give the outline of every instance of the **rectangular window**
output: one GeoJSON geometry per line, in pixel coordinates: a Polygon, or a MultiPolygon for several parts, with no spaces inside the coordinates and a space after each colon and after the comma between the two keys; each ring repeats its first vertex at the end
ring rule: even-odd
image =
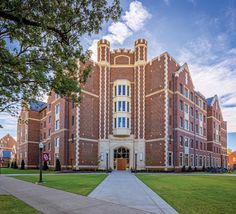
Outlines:
{"type": "Polygon", "coordinates": [[[61,138],[56,138],[55,141],[55,147],[59,147],[60,139],[61,138]]]}
{"type": "Polygon", "coordinates": [[[125,103],[127,102],[123,101],[122,102],[122,111],[125,111],[125,103]]]}
{"type": "Polygon", "coordinates": [[[190,123],[190,124],[190,127],[191,125],[190,129],[193,133],[194,129],[193,131],[194,127],[193,122],[190,123]]]}
{"type": "Polygon", "coordinates": [[[193,107],[191,107],[190,110],[190,114],[193,118],[193,107]]]}
{"type": "Polygon", "coordinates": [[[51,128],[49,128],[48,132],[48,136],[52,135],[51,134],[51,128]]]}
{"type": "Polygon", "coordinates": [[[44,121],[44,129],[46,126],[46,121],[44,121]]]}
{"type": "Polygon", "coordinates": [[[185,154],[185,162],[184,160],[185,164],[184,164],[187,168],[189,165],[189,155],[187,154],[185,154]]]}
{"type": "Polygon", "coordinates": [[[129,90],[129,86],[127,86],[127,95],[128,97],[130,93],[129,90]]]}
{"type": "Polygon", "coordinates": [[[180,117],[180,127],[183,128],[183,119],[184,118],[180,117]]]}
{"type": "Polygon", "coordinates": [[[55,130],[61,129],[60,128],[60,121],[58,120],[56,120],[55,125],[55,130]]]}
{"type": "Polygon", "coordinates": [[[118,87],[118,95],[121,95],[121,91],[122,89],[120,84],[118,87]]]}
{"type": "Polygon", "coordinates": [[[198,141],[196,141],[196,149],[198,149],[198,141]]]}
{"type": "Polygon", "coordinates": [[[189,112],[189,108],[187,104],[185,104],[184,107],[185,113],[188,113],[189,112]]]}
{"type": "Polygon", "coordinates": [[[189,147],[188,138],[185,137],[185,147],[189,147]]]}
{"type": "Polygon", "coordinates": [[[49,116],[49,121],[47,122],[51,123],[51,116],[49,116]]]}
{"type": "Polygon", "coordinates": [[[59,114],[60,112],[60,105],[58,103],[56,106],[56,114],[59,114]]]}
{"type": "Polygon", "coordinates": [[[117,103],[115,101],[114,106],[114,110],[115,108],[114,112],[117,112],[117,103]]]}
{"type": "Polygon", "coordinates": [[[118,118],[118,128],[121,128],[121,119],[123,118],[119,117],[118,118]]]}
{"type": "Polygon", "coordinates": [[[126,87],[127,86],[123,85],[123,95],[126,95],[126,87]]]}
{"type": "Polygon", "coordinates": [[[184,143],[183,137],[184,136],[180,136],[180,145],[183,146],[183,141],[184,143]]]}
{"type": "Polygon", "coordinates": [[[183,111],[183,102],[184,101],[180,100],[180,110],[183,111]]]}
{"type": "Polygon", "coordinates": [[[183,166],[183,153],[181,151],[179,158],[179,165],[182,166],[183,166]]]}
{"type": "Polygon", "coordinates": [[[117,126],[117,120],[118,119],[114,118],[114,128],[118,127],[117,126]]]}
{"type": "Polygon", "coordinates": [[[74,124],[74,116],[72,116],[72,127],[74,124]]]}
{"type": "Polygon", "coordinates": [[[190,162],[191,166],[194,166],[194,157],[193,153],[190,157],[190,162]]]}
{"type": "Polygon", "coordinates": [[[122,105],[121,101],[118,101],[118,112],[121,111],[121,103],[122,105]]]}
{"type": "Polygon", "coordinates": [[[170,166],[174,165],[172,163],[172,152],[169,152],[168,155],[168,165],[170,166]]]}
{"type": "Polygon", "coordinates": [[[129,128],[129,118],[127,118],[127,128],[129,128]]]}
{"type": "Polygon", "coordinates": [[[184,95],[187,99],[189,97],[189,93],[187,88],[184,88],[184,95]]]}
{"type": "Polygon", "coordinates": [[[196,133],[199,134],[199,127],[200,126],[196,125],[196,133]]]}
{"type": "Polygon", "coordinates": [[[127,112],[129,112],[129,102],[127,102],[127,112]]]}
{"type": "Polygon", "coordinates": [[[51,149],[51,143],[48,143],[48,151],[52,150],[51,149]]]}
{"type": "Polygon", "coordinates": [[[115,86],[115,96],[117,96],[117,86],[115,86]]]}
{"type": "Polygon", "coordinates": [[[125,117],[123,117],[122,120],[122,127],[125,128],[126,127],[125,122],[125,117]]]}
{"type": "Polygon", "coordinates": [[[189,124],[188,120],[185,119],[184,122],[184,129],[188,130],[189,128],[189,124]]]}

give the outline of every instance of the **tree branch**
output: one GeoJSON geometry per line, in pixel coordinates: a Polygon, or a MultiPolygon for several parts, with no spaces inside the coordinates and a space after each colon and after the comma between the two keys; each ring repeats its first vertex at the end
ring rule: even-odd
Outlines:
{"type": "MultiPolygon", "coordinates": [[[[31,26],[40,27],[44,27],[38,22],[32,21],[27,19],[23,17],[18,17],[11,14],[7,13],[3,11],[0,11],[0,17],[13,21],[17,23],[19,23],[31,26]]],[[[54,27],[48,26],[46,26],[46,29],[54,32],[57,33],[66,44],[69,45],[69,41],[65,33],[54,27]]]]}

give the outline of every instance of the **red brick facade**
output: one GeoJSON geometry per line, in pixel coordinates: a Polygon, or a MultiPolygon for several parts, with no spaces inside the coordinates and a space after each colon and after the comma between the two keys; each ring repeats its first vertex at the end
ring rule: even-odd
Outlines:
{"type": "Polygon", "coordinates": [[[216,96],[207,100],[204,96],[195,90],[187,64],[181,66],[166,52],[147,63],[147,41],[139,38],[134,45],[134,50],[122,49],[110,50],[110,43],[106,40],[99,40],[98,45],[98,62],[90,62],[93,68],[90,76],[81,91],[82,101],[79,106],[74,106],[71,100],[59,97],[52,92],[46,105],[36,111],[30,109],[22,109],[21,118],[28,121],[28,126],[24,123],[18,125],[19,162],[26,153],[27,166],[37,165],[38,153],[37,145],[41,140],[45,145],[45,149],[50,155],[50,166],[55,166],[55,159],[59,158],[63,167],[72,167],[76,169],[87,168],[108,168],[117,169],[117,164],[120,158],[125,158],[128,169],[135,168],[139,169],[152,168],[160,170],[173,170],[177,171],[183,167],[194,167],[227,166],[226,149],[226,124],[223,120],[218,100],[216,96]],[[218,142],[212,138],[217,131],[218,142]],[[24,133],[27,128],[28,134],[24,133]],[[219,129],[215,130],[217,125],[219,129]]]}

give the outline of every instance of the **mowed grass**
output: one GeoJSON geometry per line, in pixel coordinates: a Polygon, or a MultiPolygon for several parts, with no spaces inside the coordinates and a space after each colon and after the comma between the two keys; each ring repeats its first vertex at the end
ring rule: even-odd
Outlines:
{"type": "MultiPolygon", "coordinates": [[[[45,186],[65,191],[81,195],[87,196],[92,190],[96,188],[96,186],[100,184],[107,176],[106,174],[70,174],[65,175],[53,175],[43,176],[44,186],[45,186]]],[[[15,176],[14,178],[34,183],[38,182],[38,176],[15,176]]]]}
{"type": "Polygon", "coordinates": [[[232,214],[236,213],[236,177],[228,176],[201,176],[193,175],[195,176],[187,175],[188,176],[180,175],[168,175],[146,174],[137,174],[137,177],[141,180],[155,192],[158,194],[181,214],[232,214]]]}
{"type": "MultiPolygon", "coordinates": [[[[25,170],[20,169],[6,168],[1,168],[0,170],[1,174],[39,174],[39,169],[23,169],[25,170]]],[[[43,171],[45,170],[41,171],[46,174],[57,173],[57,172],[51,170],[47,170],[43,171]]]]}
{"type": "Polygon", "coordinates": [[[13,196],[7,195],[0,195],[0,213],[3,214],[24,214],[28,213],[33,214],[38,214],[41,212],[39,212],[33,208],[13,196]]]}

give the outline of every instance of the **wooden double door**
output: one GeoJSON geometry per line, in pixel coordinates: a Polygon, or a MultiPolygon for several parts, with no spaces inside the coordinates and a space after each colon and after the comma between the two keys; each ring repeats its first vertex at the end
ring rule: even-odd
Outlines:
{"type": "Polygon", "coordinates": [[[127,159],[123,158],[118,158],[117,161],[117,170],[126,170],[127,163],[127,159]]]}

